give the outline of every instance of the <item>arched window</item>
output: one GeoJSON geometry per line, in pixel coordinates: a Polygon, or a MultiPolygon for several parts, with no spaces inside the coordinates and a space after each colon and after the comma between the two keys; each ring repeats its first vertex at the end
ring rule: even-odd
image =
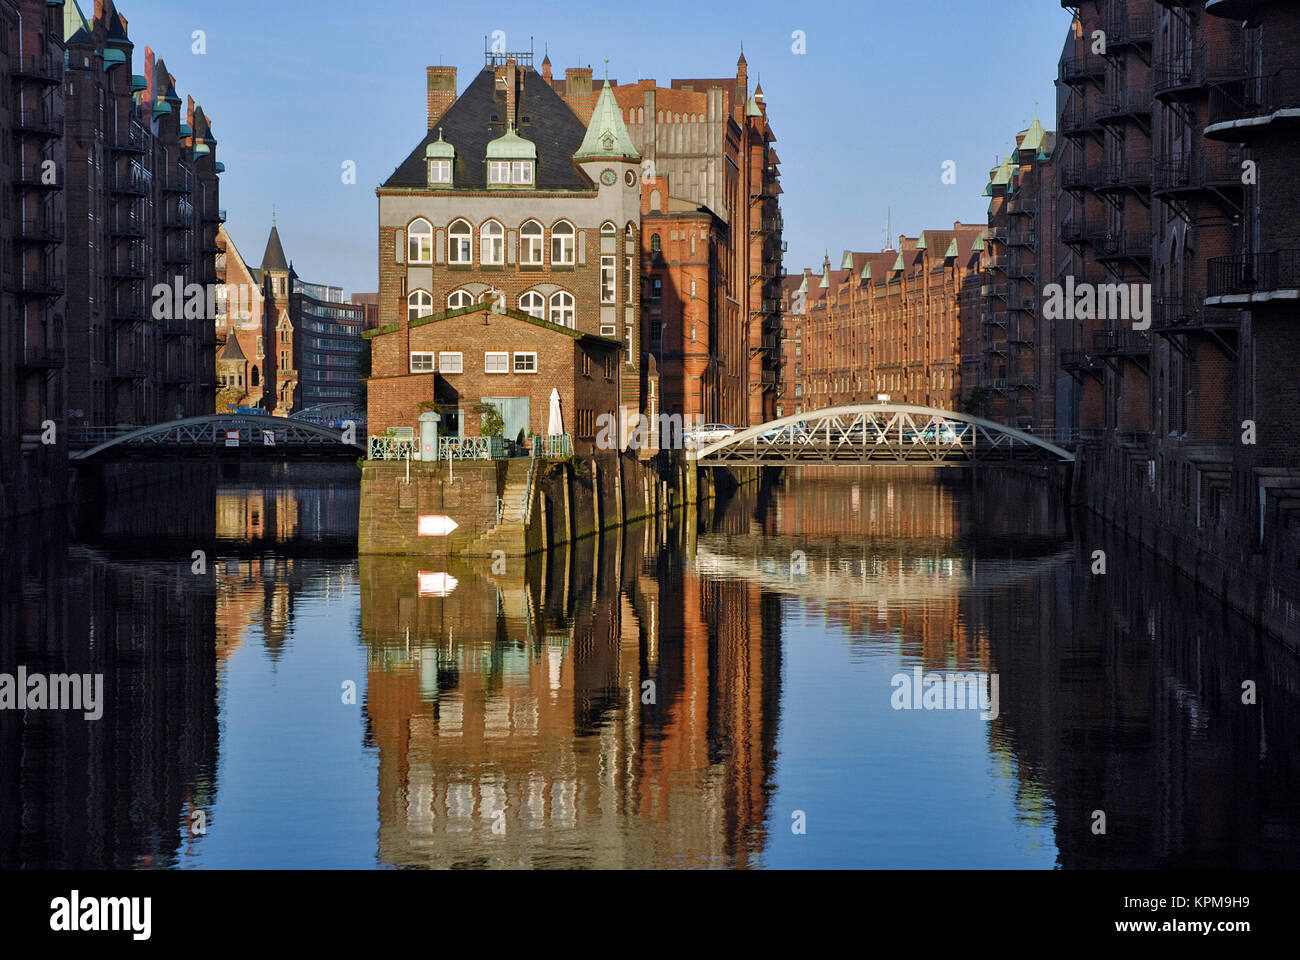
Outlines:
{"type": "Polygon", "coordinates": [[[408,295],[408,321],[431,315],[433,311],[433,300],[431,294],[422,290],[417,290],[408,295]]]}
{"type": "Polygon", "coordinates": [[[551,258],[552,264],[565,265],[572,265],[575,260],[575,231],[573,225],[566,221],[561,221],[552,227],[552,239],[551,258]]]}
{"type": "Polygon", "coordinates": [[[449,309],[456,309],[470,306],[474,303],[474,299],[468,291],[459,289],[449,295],[447,303],[449,309]]]}
{"type": "Polygon", "coordinates": [[[254,365],[251,369],[250,384],[254,387],[260,386],[260,377],[259,368],[254,365]]]}
{"type": "Polygon", "coordinates": [[[661,254],[661,236],[657,233],[651,234],[651,253],[656,256],[661,254]]]}
{"type": "Polygon", "coordinates": [[[600,232],[602,236],[614,236],[616,233],[616,228],[612,221],[607,221],[601,225],[600,232]]]}
{"type": "Polygon", "coordinates": [[[550,301],[550,322],[571,328],[575,327],[574,312],[574,297],[563,290],[552,295],[550,301]]]}
{"type": "Polygon", "coordinates": [[[545,319],[545,299],[541,294],[535,291],[530,291],[519,297],[519,306],[520,310],[530,315],[539,319],[545,319]]]}
{"type": "Polygon", "coordinates": [[[472,263],[472,240],[473,230],[469,223],[461,218],[451,224],[448,229],[449,239],[449,262],[453,264],[467,265],[472,263]]]}
{"type": "Polygon", "coordinates": [[[530,220],[523,224],[520,230],[520,265],[541,266],[543,261],[544,229],[540,223],[534,220],[530,220]]]}
{"type": "Polygon", "coordinates": [[[489,220],[480,227],[480,263],[486,265],[499,265],[504,264],[504,229],[500,223],[494,220],[489,220]]]}
{"type": "Polygon", "coordinates": [[[407,242],[408,246],[407,255],[408,262],[414,264],[425,264],[432,263],[433,235],[433,227],[428,221],[421,218],[411,222],[407,230],[407,242]]]}

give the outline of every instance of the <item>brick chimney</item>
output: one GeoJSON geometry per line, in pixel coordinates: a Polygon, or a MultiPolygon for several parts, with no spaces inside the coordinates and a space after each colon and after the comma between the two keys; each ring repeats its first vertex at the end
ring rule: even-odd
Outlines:
{"type": "Polygon", "coordinates": [[[152,122],[153,107],[156,94],[154,83],[155,65],[154,53],[150,47],[145,46],[144,73],[146,85],[142,95],[140,104],[141,110],[142,122],[147,128],[152,122]]]}
{"type": "Polygon", "coordinates": [[[457,67],[429,66],[427,70],[427,103],[428,129],[433,129],[437,122],[457,98],[456,89],[457,67]]]}
{"type": "Polygon", "coordinates": [[[518,127],[518,118],[516,114],[517,94],[516,84],[519,73],[515,59],[511,57],[507,61],[505,73],[506,93],[506,116],[508,125],[518,127]]]}
{"type": "Polygon", "coordinates": [[[565,93],[566,97],[590,95],[593,91],[592,81],[593,71],[591,67],[580,68],[565,68],[566,82],[565,93]]]}

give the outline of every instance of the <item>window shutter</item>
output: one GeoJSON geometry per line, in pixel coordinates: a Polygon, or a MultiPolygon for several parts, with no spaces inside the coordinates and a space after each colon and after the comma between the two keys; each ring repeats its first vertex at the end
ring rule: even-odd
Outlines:
{"type": "Polygon", "coordinates": [[[399,228],[396,232],[396,263],[401,264],[405,263],[405,229],[399,228]]]}
{"type": "Polygon", "coordinates": [[[586,258],[586,244],[585,240],[586,236],[585,231],[579,231],[577,234],[576,247],[577,245],[577,264],[580,266],[585,266],[586,258]]]}

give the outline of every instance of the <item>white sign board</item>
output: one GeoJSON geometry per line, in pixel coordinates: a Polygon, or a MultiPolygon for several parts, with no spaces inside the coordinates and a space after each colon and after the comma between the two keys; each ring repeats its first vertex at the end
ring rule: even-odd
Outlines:
{"type": "Polygon", "coordinates": [[[229,430],[225,432],[225,447],[238,447],[239,445],[240,434],[238,430],[229,430]]]}
{"type": "Polygon", "coordinates": [[[460,525],[446,515],[423,515],[418,517],[418,536],[446,536],[460,525]]]}
{"type": "Polygon", "coordinates": [[[262,430],[262,437],[264,446],[276,446],[276,439],[274,430],[262,430]]]}

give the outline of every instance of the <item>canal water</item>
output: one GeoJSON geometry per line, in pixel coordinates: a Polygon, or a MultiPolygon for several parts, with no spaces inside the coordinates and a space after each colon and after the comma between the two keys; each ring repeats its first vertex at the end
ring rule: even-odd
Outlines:
{"type": "Polygon", "coordinates": [[[1043,483],[1013,476],[874,471],[797,472],[726,496],[711,516],[679,516],[610,533],[542,559],[448,563],[356,556],[357,486],[349,476],[310,475],[257,483],[217,479],[167,503],[143,496],[77,517],[41,518],[0,531],[0,672],[103,674],[102,718],[55,710],[0,710],[0,867],[263,868],[860,867],[897,868],[1300,867],[1300,666],[1294,653],[1104,527],[1067,512],[1043,483]]]}

